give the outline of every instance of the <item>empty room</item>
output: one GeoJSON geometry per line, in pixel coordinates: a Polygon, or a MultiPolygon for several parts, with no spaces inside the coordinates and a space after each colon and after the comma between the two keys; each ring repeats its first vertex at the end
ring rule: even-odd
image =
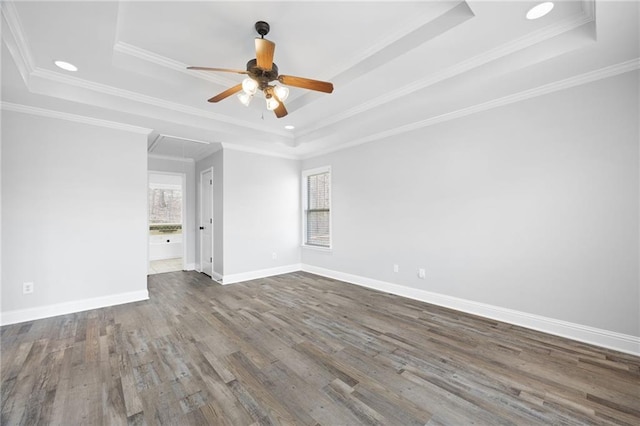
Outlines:
{"type": "Polygon", "coordinates": [[[439,0],[401,1],[1,1],[0,273],[1,425],[639,425],[640,416],[640,2],[599,0],[529,1],[439,0]]]}

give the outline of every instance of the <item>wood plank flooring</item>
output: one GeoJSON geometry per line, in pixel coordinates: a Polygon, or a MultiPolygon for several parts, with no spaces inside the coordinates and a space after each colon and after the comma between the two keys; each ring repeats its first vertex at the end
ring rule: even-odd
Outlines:
{"type": "Polygon", "coordinates": [[[157,425],[259,425],[283,424],[322,425],[605,424],[640,425],[640,358],[631,356],[304,273],[295,273],[222,287],[196,272],[173,272],[148,277],[151,300],[1,327],[2,425],[157,425]]]}

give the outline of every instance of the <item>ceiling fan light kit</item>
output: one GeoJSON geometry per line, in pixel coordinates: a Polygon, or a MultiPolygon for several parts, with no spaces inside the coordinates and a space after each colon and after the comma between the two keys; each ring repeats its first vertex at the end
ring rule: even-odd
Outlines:
{"type": "Polygon", "coordinates": [[[270,96],[266,98],[266,101],[267,109],[271,111],[275,110],[279,105],[279,102],[272,96],[270,96]]]}
{"type": "Polygon", "coordinates": [[[289,89],[283,86],[274,86],[274,90],[275,94],[280,101],[284,102],[288,97],[289,93],[289,89]]]}
{"type": "Polygon", "coordinates": [[[243,80],[242,84],[242,88],[245,93],[249,95],[254,95],[256,92],[258,87],[258,83],[256,81],[251,78],[248,77],[243,80]]]}
{"type": "Polygon", "coordinates": [[[262,21],[257,21],[254,28],[261,37],[255,39],[256,58],[247,61],[246,71],[222,68],[198,67],[192,66],[187,69],[207,71],[227,72],[248,75],[241,84],[236,85],[209,99],[208,102],[218,102],[241,91],[237,96],[243,105],[248,106],[255,95],[258,91],[262,92],[266,100],[267,110],[273,110],[277,118],[282,118],[288,114],[283,102],[288,98],[289,88],[271,83],[277,80],[280,84],[328,93],[333,93],[333,83],[292,76],[279,75],[277,66],[273,61],[275,49],[275,43],[263,37],[270,31],[269,23],[262,21]]]}
{"type": "Polygon", "coordinates": [[[240,101],[243,105],[248,107],[250,103],[254,96],[245,92],[243,92],[237,95],[237,96],[240,101]]]}

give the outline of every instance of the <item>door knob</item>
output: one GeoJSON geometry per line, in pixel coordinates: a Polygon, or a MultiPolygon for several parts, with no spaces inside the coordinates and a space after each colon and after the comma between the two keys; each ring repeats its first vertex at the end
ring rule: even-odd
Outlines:
{"type": "Polygon", "coordinates": [[[200,226],[199,228],[200,230],[204,230],[206,228],[204,226],[200,226]]]}

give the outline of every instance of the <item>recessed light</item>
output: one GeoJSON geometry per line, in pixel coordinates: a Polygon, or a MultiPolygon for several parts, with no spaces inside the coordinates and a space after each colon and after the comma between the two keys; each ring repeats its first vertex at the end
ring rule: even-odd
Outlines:
{"type": "Polygon", "coordinates": [[[534,20],[542,17],[548,14],[554,7],[554,2],[545,2],[537,5],[531,8],[526,14],[526,18],[530,20],[534,20]]]}
{"type": "Polygon", "coordinates": [[[288,130],[292,130],[295,129],[295,126],[291,125],[287,125],[283,127],[288,130]]]}
{"type": "Polygon", "coordinates": [[[55,65],[64,70],[74,72],[78,70],[78,68],[74,65],[70,63],[63,61],[57,60],[53,62],[55,65]]]}

